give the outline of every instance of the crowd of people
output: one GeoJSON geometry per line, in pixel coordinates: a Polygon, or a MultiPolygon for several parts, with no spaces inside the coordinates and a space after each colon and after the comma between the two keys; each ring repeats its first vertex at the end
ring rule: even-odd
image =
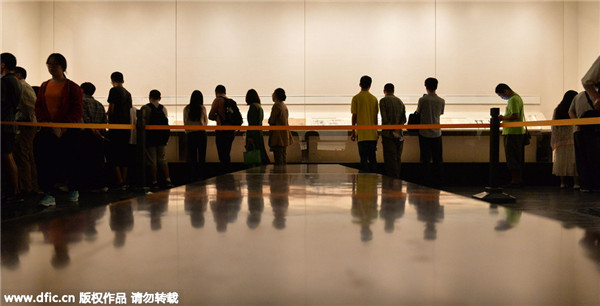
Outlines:
{"type": "MultiPolygon", "coordinates": [[[[78,203],[80,187],[95,191],[106,191],[109,186],[123,190],[128,188],[128,171],[135,157],[136,136],[128,129],[88,129],[2,125],[2,166],[5,185],[3,189],[3,202],[22,202],[22,194],[35,193],[43,195],[40,204],[46,206],[56,205],[55,191],[58,186],[67,191],[69,201],[78,203]]],[[[93,97],[96,89],[92,83],[86,82],[79,85],[66,77],[67,61],[63,55],[54,52],[47,58],[46,65],[51,78],[39,87],[32,87],[26,82],[27,71],[17,65],[16,57],[9,53],[1,53],[2,87],[2,122],[97,123],[134,124],[137,117],[131,94],[123,85],[125,81],[122,72],[113,72],[110,77],[112,85],[108,97],[108,110],[93,97]]],[[[567,187],[565,177],[574,177],[574,186],[584,192],[600,188],[598,157],[600,143],[598,125],[583,126],[552,126],[552,147],[555,151],[553,174],[561,177],[561,187],[567,187]]],[[[385,96],[379,101],[370,92],[372,79],[365,75],[359,81],[360,92],[353,97],[351,103],[352,125],[378,125],[378,116],[381,111],[382,125],[401,125],[407,122],[406,109],[401,99],[394,95],[394,84],[387,83],[383,89],[385,96]]],[[[215,97],[208,113],[204,105],[204,95],[198,89],[192,92],[189,103],[184,109],[184,125],[205,126],[209,120],[215,121],[218,126],[241,125],[243,120],[235,101],[227,97],[225,85],[215,87],[215,97]]],[[[553,119],[595,117],[600,111],[600,56],[582,80],[585,92],[568,91],[554,112],[553,119]]],[[[421,165],[422,183],[436,187],[443,186],[442,132],[440,128],[418,130],[421,165]]],[[[145,151],[150,188],[159,188],[159,170],[162,187],[172,187],[165,151],[169,136],[169,130],[153,130],[147,132],[145,151]]],[[[522,127],[504,127],[503,131],[506,159],[511,175],[510,187],[523,186],[524,148],[528,140],[526,129],[522,127]]],[[[426,93],[419,99],[416,112],[411,115],[419,124],[439,124],[446,102],[437,95],[438,79],[428,77],[424,82],[426,93]]],[[[405,134],[399,129],[381,131],[385,171],[388,176],[400,178],[401,158],[405,134]]],[[[360,129],[351,133],[351,140],[358,142],[361,171],[375,172],[377,165],[376,155],[378,136],[377,129],[360,129]]],[[[187,130],[187,155],[192,178],[199,178],[206,159],[207,139],[206,131],[187,130]]],[[[499,118],[502,122],[523,122],[525,117],[522,98],[507,85],[502,83],[495,88],[495,94],[508,101],[505,111],[499,118]]],[[[161,103],[161,92],[153,88],[149,94],[149,102],[140,109],[147,125],[168,125],[168,111],[161,103]]],[[[284,165],[287,161],[287,147],[294,143],[290,130],[274,130],[269,133],[268,143],[276,165],[284,165]]],[[[288,126],[289,113],[286,104],[285,89],[277,88],[272,94],[273,105],[267,123],[272,126],[288,126]]],[[[246,136],[246,151],[257,151],[257,157],[249,163],[262,164],[271,163],[265,145],[263,131],[250,129],[246,136]]],[[[244,99],[248,105],[247,122],[249,126],[261,126],[265,117],[257,90],[249,89],[244,99]]],[[[219,162],[228,166],[235,134],[234,130],[216,130],[215,139],[219,162]]]]}

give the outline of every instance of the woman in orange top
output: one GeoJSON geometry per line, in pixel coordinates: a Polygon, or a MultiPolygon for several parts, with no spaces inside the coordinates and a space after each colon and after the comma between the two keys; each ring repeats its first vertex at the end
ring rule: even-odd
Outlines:
{"type": "MultiPolygon", "coordinates": [[[[55,199],[50,193],[58,181],[58,173],[65,173],[68,182],[69,192],[68,201],[77,202],[79,197],[78,189],[79,155],[79,140],[81,133],[81,129],[49,128],[42,128],[36,136],[34,143],[35,158],[38,169],[39,186],[45,193],[39,205],[48,206],[56,205],[55,199]]],[[[74,123],[82,122],[83,105],[81,88],[74,82],[66,78],[65,73],[67,66],[66,58],[58,53],[52,53],[45,62],[52,78],[42,84],[39,90],[35,107],[37,122],[74,123]]]]}

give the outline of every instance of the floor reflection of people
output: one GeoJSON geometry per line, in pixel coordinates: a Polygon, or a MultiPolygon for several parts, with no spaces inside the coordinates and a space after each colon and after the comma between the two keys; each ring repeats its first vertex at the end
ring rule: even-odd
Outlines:
{"type": "Polygon", "coordinates": [[[273,173],[269,176],[270,194],[270,200],[274,216],[273,223],[273,227],[279,230],[286,228],[286,218],[289,205],[289,176],[286,170],[286,166],[278,165],[273,168],[273,173]]]}
{"type": "Polygon", "coordinates": [[[27,226],[19,224],[13,226],[3,226],[0,232],[1,236],[0,243],[1,241],[1,262],[2,266],[11,269],[17,269],[20,264],[19,256],[29,251],[30,243],[30,234],[34,229],[34,225],[27,226]]]}
{"type": "Polygon", "coordinates": [[[82,241],[91,227],[95,227],[96,221],[104,215],[99,211],[103,208],[99,208],[81,212],[60,218],[54,219],[40,225],[40,229],[44,236],[46,242],[53,244],[54,248],[54,253],[50,262],[55,269],[63,268],[70,264],[70,258],[68,245],[82,241]],[[92,223],[95,225],[88,225],[92,223]]]}
{"type": "Polygon", "coordinates": [[[228,223],[233,223],[237,220],[237,216],[240,209],[241,208],[242,198],[239,181],[231,174],[227,174],[216,177],[216,186],[217,192],[215,201],[211,201],[210,205],[216,225],[217,232],[226,232],[227,230],[228,223]]]}
{"type": "Polygon", "coordinates": [[[192,185],[186,185],[186,189],[184,201],[184,208],[186,212],[190,215],[191,224],[193,228],[203,228],[205,223],[205,219],[204,215],[207,209],[208,199],[208,194],[207,194],[205,181],[201,181],[192,185]]]}
{"type": "Polygon", "coordinates": [[[167,211],[169,199],[169,194],[170,190],[166,189],[159,192],[149,194],[142,198],[138,202],[138,210],[145,210],[150,212],[150,220],[151,230],[155,231],[162,229],[162,221],[161,219],[164,213],[167,211]]]}
{"type": "Polygon", "coordinates": [[[380,213],[380,217],[385,220],[384,230],[388,233],[393,233],[395,226],[395,221],[403,216],[405,211],[406,195],[402,190],[402,182],[401,180],[386,176],[382,176],[382,195],[380,213]]]}
{"type": "Polygon", "coordinates": [[[505,207],[506,217],[507,218],[503,220],[499,220],[495,228],[496,231],[506,231],[515,227],[519,223],[522,212],[521,210],[518,210],[510,208],[505,207]]]}
{"type": "Polygon", "coordinates": [[[248,203],[249,213],[247,218],[247,222],[248,228],[253,229],[257,228],[260,225],[262,213],[264,209],[263,186],[265,167],[256,167],[247,170],[247,174],[246,179],[247,183],[248,203]]]}
{"type": "Polygon", "coordinates": [[[591,259],[596,263],[598,268],[600,269],[600,231],[597,229],[586,229],[584,236],[580,241],[580,245],[585,249],[587,256],[591,259]]]}
{"type": "Polygon", "coordinates": [[[132,230],[134,226],[134,219],[132,205],[133,199],[132,199],[121,202],[115,203],[109,205],[110,217],[110,227],[114,234],[114,238],[113,243],[114,247],[119,248],[124,246],[126,241],[126,234],[132,230]]]}
{"type": "Polygon", "coordinates": [[[424,238],[426,240],[433,240],[437,239],[437,234],[436,223],[441,222],[444,218],[444,207],[440,205],[440,190],[428,188],[413,184],[408,184],[407,188],[409,203],[415,205],[417,212],[417,219],[425,223],[424,238]]]}
{"type": "Polygon", "coordinates": [[[377,182],[378,176],[374,174],[364,174],[360,173],[354,176],[353,175],[352,198],[352,204],[351,213],[353,217],[353,222],[360,224],[361,228],[360,233],[361,239],[364,243],[373,239],[373,233],[370,227],[371,225],[377,217],[377,182]]]}

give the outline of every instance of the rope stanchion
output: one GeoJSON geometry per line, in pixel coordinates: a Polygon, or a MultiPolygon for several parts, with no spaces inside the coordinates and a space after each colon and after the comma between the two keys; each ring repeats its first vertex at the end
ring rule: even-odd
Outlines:
{"type": "Polygon", "coordinates": [[[474,195],[471,197],[494,204],[507,203],[515,203],[517,199],[503,192],[503,189],[499,187],[498,179],[497,178],[499,166],[499,147],[500,131],[499,108],[491,108],[490,113],[491,117],[490,122],[490,145],[489,178],[489,186],[485,188],[485,191],[474,195]]]}

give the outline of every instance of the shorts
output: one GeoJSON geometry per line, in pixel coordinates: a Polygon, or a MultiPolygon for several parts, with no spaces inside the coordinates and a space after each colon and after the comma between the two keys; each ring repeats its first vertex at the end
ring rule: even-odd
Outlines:
{"type": "Polygon", "coordinates": [[[12,153],[15,145],[15,137],[16,137],[14,133],[2,133],[1,136],[1,154],[3,155],[7,155],[12,153]]]}
{"type": "Polygon", "coordinates": [[[522,170],[524,167],[524,142],[525,134],[509,134],[504,136],[505,151],[507,166],[510,170],[522,170]]]}
{"type": "Polygon", "coordinates": [[[146,152],[147,165],[150,166],[162,165],[166,165],[167,163],[165,155],[165,151],[166,146],[148,146],[150,147],[146,147],[145,153],[146,152]]]}

